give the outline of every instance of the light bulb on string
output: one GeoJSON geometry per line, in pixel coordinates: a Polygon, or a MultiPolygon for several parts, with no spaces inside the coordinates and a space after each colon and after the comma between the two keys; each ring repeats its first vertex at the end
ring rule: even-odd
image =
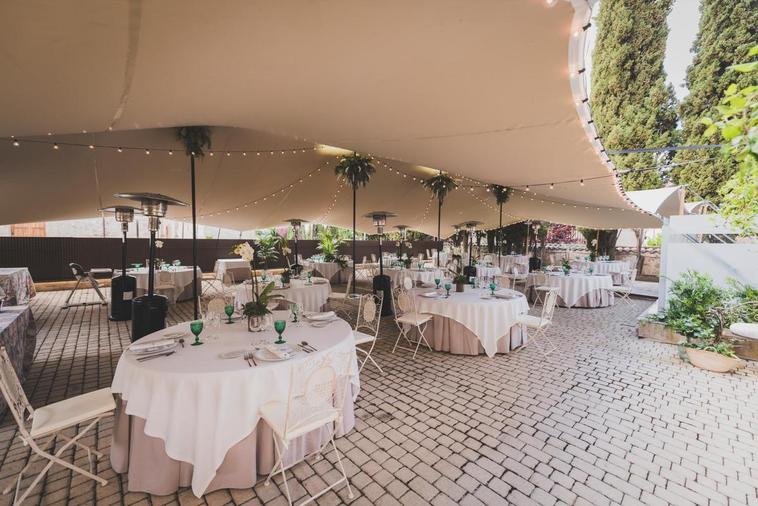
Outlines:
{"type": "Polygon", "coordinates": [[[550,183],[549,187],[551,190],[554,189],[554,184],[552,183],[550,183]]]}
{"type": "Polygon", "coordinates": [[[584,186],[584,181],[582,178],[580,181],[580,185],[583,186],[584,186]]]}
{"type": "Polygon", "coordinates": [[[124,150],[120,147],[117,147],[117,151],[118,153],[122,153],[123,151],[124,150]]]}
{"type": "Polygon", "coordinates": [[[59,146],[56,142],[53,146],[54,151],[55,150],[59,150],[59,146]]]}
{"type": "Polygon", "coordinates": [[[173,150],[169,150],[168,154],[171,155],[173,155],[173,150]]]}
{"type": "Polygon", "coordinates": [[[20,144],[18,140],[14,138],[13,137],[12,144],[13,146],[18,147],[20,146],[20,144]]]}

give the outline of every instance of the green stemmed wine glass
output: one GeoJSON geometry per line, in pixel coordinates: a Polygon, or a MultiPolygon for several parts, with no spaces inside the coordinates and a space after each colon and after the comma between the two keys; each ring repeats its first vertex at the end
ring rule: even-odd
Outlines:
{"type": "Polygon", "coordinates": [[[234,311],[234,306],[230,304],[227,304],[224,309],[224,311],[228,318],[228,320],[225,324],[230,324],[234,323],[232,320],[232,315],[234,311]]]}
{"type": "Polygon", "coordinates": [[[312,282],[312,271],[308,271],[307,274],[307,280],[308,284],[311,284],[312,282]]]}
{"type": "Polygon", "coordinates": [[[198,338],[203,329],[203,323],[202,319],[197,321],[190,322],[190,329],[194,336],[195,334],[195,341],[190,345],[194,346],[201,345],[204,343],[198,338]]]}
{"type": "Polygon", "coordinates": [[[286,327],[286,320],[276,320],[274,323],[274,328],[278,335],[278,339],[273,344],[283,344],[287,342],[282,338],[282,334],[286,327]]]}
{"type": "Polygon", "coordinates": [[[438,289],[440,288],[441,280],[440,278],[435,278],[434,280],[436,287],[436,289],[438,289]]]}
{"type": "Polygon", "coordinates": [[[494,282],[490,282],[489,285],[488,285],[491,292],[491,295],[494,296],[495,291],[497,287],[497,284],[494,282]]]}
{"type": "Polygon", "coordinates": [[[450,290],[452,287],[453,286],[449,283],[445,283],[444,287],[446,291],[446,297],[449,297],[450,295],[450,290]]]}

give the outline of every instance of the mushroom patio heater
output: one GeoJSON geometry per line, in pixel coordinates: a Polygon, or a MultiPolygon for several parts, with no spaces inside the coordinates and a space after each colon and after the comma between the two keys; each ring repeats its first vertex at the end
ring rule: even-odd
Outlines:
{"type": "Polygon", "coordinates": [[[303,224],[308,222],[305,220],[292,218],[284,221],[289,222],[293,229],[294,243],[294,263],[290,267],[294,275],[300,275],[303,267],[299,263],[298,245],[299,235],[303,224]]]}
{"type": "Polygon", "coordinates": [[[121,275],[112,278],[111,283],[111,295],[110,314],[109,319],[113,321],[125,321],[131,319],[132,309],[132,300],[134,297],[136,289],[136,277],[126,275],[127,255],[127,235],[129,224],[134,221],[135,212],[139,214],[140,210],[130,206],[115,206],[101,209],[100,212],[108,212],[113,213],[116,221],[121,223],[122,231],[122,244],[121,275]]]}
{"type": "Polygon", "coordinates": [[[388,316],[393,314],[391,290],[391,279],[383,273],[383,267],[382,248],[384,228],[386,225],[387,218],[396,216],[395,214],[384,211],[374,211],[363,216],[372,219],[372,223],[377,229],[379,248],[379,258],[380,274],[373,277],[373,289],[374,293],[381,291],[383,292],[382,316],[388,316]]]}
{"type": "Polygon", "coordinates": [[[169,205],[187,206],[187,204],[168,196],[151,193],[118,193],[115,197],[129,199],[139,202],[142,214],[148,217],[148,226],[150,233],[149,245],[148,286],[147,294],[133,299],[132,304],[132,331],[131,340],[135,341],[146,335],[165,328],[165,320],[168,308],[168,297],[154,294],[154,285],[155,241],[161,218],[165,216],[169,205]]]}
{"type": "Polygon", "coordinates": [[[482,222],[476,221],[470,221],[463,224],[467,231],[468,239],[468,264],[463,270],[463,274],[468,278],[472,277],[476,277],[477,273],[476,267],[473,266],[472,250],[473,238],[475,232],[478,225],[482,224],[482,222]]]}

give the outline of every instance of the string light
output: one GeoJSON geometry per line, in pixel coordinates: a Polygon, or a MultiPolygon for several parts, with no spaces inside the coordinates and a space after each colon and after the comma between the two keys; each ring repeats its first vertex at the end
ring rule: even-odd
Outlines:
{"type": "Polygon", "coordinates": [[[13,138],[12,142],[13,146],[18,147],[20,146],[20,144],[18,140],[14,138],[13,138]]]}
{"type": "Polygon", "coordinates": [[[54,151],[55,150],[58,150],[59,148],[59,146],[56,142],[53,146],[54,151]]]}
{"type": "Polygon", "coordinates": [[[552,183],[550,183],[549,187],[551,190],[554,189],[554,184],[552,183]]]}
{"type": "Polygon", "coordinates": [[[580,185],[583,186],[584,186],[584,179],[580,179],[580,185]]]}

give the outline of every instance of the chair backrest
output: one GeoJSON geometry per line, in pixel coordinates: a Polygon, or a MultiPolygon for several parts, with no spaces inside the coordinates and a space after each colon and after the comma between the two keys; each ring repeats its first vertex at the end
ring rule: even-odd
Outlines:
{"type": "Polygon", "coordinates": [[[493,256],[488,254],[483,257],[483,261],[488,264],[491,264],[493,260],[493,256]]]}
{"type": "Polygon", "coordinates": [[[414,288],[414,282],[412,278],[408,276],[404,276],[403,278],[402,285],[406,290],[410,290],[414,288]]]}
{"type": "Polygon", "coordinates": [[[227,287],[232,287],[235,283],[235,281],[233,273],[229,272],[225,272],[222,278],[222,284],[227,287]]]}
{"type": "Polygon", "coordinates": [[[10,359],[4,346],[0,347],[0,390],[20,430],[22,440],[27,441],[31,439],[26,426],[25,420],[33,415],[34,411],[26,396],[10,359]]]}
{"type": "Polygon", "coordinates": [[[630,270],[630,271],[627,283],[628,286],[632,286],[632,285],[636,279],[637,275],[637,271],[636,268],[634,268],[630,270]]]}
{"type": "Polygon", "coordinates": [[[211,299],[208,303],[206,312],[210,315],[212,314],[223,315],[225,310],[226,302],[223,298],[219,297],[211,299]]]}
{"type": "Polygon", "coordinates": [[[420,263],[421,262],[424,260],[424,256],[423,253],[418,253],[417,257],[420,263]]]}
{"type": "Polygon", "coordinates": [[[547,294],[542,310],[541,319],[542,322],[552,322],[553,315],[558,295],[557,290],[550,290],[547,294]]]}
{"type": "Polygon", "coordinates": [[[519,276],[519,270],[517,266],[513,266],[512,271],[512,272],[514,276],[519,276]]]}
{"type": "Polygon", "coordinates": [[[542,272],[535,272],[531,274],[533,277],[535,287],[536,286],[543,286],[547,284],[547,274],[546,274],[542,272]]]}
{"type": "Polygon", "coordinates": [[[396,319],[405,314],[415,312],[415,303],[412,294],[402,287],[398,287],[393,290],[394,307],[396,319]]]}
{"type": "Polygon", "coordinates": [[[327,421],[336,411],[338,415],[337,426],[341,426],[341,419],[346,391],[349,386],[350,365],[351,356],[349,352],[331,353],[327,361],[317,356],[309,357],[290,368],[290,383],[283,430],[286,439],[288,434],[296,431],[300,428],[321,420],[327,421]]]}
{"type": "Polygon", "coordinates": [[[161,271],[158,271],[158,281],[162,284],[173,285],[174,283],[173,278],[171,272],[167,271],[161,271]]]}
{"type": "Polygon", "coordinates": [[[372,253],[370,255],[373,263],[377,263],[377,258],[376,254],[372,253]]]}
{"type": "Polygon", "coordinates": [[[363,329],[369,331],[374,337],[378,336],[381,315],[381,311],[383,300],[383,295],[381,290],[376,294],[366,294],[361,296],[358,313],[356,321],[355,330],[358,331],[363,329]]]}
{"type": "Polygon", "coordinates": [[[81,265],[77,263],[69,263],[69,267],[70,267],[75,278],[76,279],[78,280],[86,276],[86,273],[81,265]]]}
{"type": "Polygon", "coordinates": [[[432,259],[433,257],[432,253],[430,249],[426,249],[426,252],[427,258],[432,259]]]}

